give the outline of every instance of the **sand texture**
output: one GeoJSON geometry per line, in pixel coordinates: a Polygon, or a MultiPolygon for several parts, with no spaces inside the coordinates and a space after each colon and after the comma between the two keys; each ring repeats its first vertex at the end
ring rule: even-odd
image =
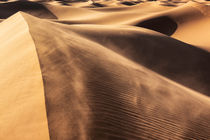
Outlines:
{"type": "Polygon", "coordinates": [[[210,28],[210,2],[202,0],[195,1],[177,0],[160,0],[156,1],[150,0],[72,0],[40,1],[36,0],[26,1],[9,1],[1,0],[0,5],[0,135],[0,140],[210,140],[210,28]]]}

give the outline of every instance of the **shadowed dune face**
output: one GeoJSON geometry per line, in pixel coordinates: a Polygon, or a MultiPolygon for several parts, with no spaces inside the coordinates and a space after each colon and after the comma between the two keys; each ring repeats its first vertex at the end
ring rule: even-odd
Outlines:
{"type": "Polygon", "coordinates": [[[98,3],[92,3],[93,6],[100,7],[105,7],[105,5],[98,3]]]}
{"type": "Polygon", "coordinates": [[[164,17],[151,18],[153,19],[146,20],[137,24],[136,26],[142,27],[156,31],[164,34],[169,36],[173,34],[176,31],[177,27],[177,23],[170,18],[166,16],[162,16],[164,17]]]}
{"type": "Polygon", "coordinates": [[[12,15],[19,11],[22,11],[37,17],[44,18],[48,18],[55,19],[56,17],[47,9],[41,4],[35,2],[25,1],[16,1],[14,2],[4,3],[0,3],[0,18],[4,18],[3,19],[7,18],[12,15]]]}
{"type": "MultiPolygon", "coordinates": [[[[195,136],[200,139],[204,139],[209,138],[209,125],[210,121],[207,117],[209,114],[209,99],[171,81],[145,68],[139,64],[134,63],[126,58],[95,42],[75,32],[72,27],[43,21],[26,15],[24,15],[35,43],[40,62],[44,82],[46,105],[50,137],[52,140],[61,139],[67,140],[80,139],[101,139],[105,140],[128,139],[190,139],[195,136]],[[205,127],[205,129],[201,134],[199,130],[205,127]],[[59,36],[54,36],[54,34],[59,34],[59,36]],[[47,31],[45,27],[49,27],[47,31]]],[[[128,29],[123,31],[125,36],[128,31],[128,29]]],[[[115,33],[120,32],[112,30],[115,33]]]]}
{"type": "MultiPolygon", "coordinates": [[[[0,3],[0,18],[2,18],[0,25],[0,89],[0,140],[122,140],[190,140],[194,139],[203,140],[210,139],[210,91],[210,64],[210,54],[200,46],[189,45],[172,37],[176,37],[182,40],[193,38],[189,35],[191,27],[197,27],[196,23],[203,26],[196,29],[201,33],[208,25],[208,7],[194,2],[184,5],[184,1],[156,1],[150,2],[138,0],[133,1],[119,0],[76,1],[76,0],[59,1],[41,1],[37,2],[21,1],[0,3]],[[2,20],[18,11],[22,11],[8,18],[9,19],[2,20]],[[175,6],[160,6],[164,4],[170,4],[175,6]]],[[[206,32],[203,37],[209,37],[206,32]]],[[[205,43],[208,45],[208,39],[205,43]]]]}
{"type": "Polygon", "coordinates": [[[136,4],[133,2],[127,1],[122,2],[120,3],[126,5],[131,6],[136,4]]]}
{"type": "Polygon", "coordinates": [[[210,76],[210,66],[208,65],[210,58],[210,54],[205,51],[195,47],[163,35],[150,32],[146,29],[130,30],[127,28],[122,28],[118,30],[113,27],[108,27],[103,29],[99,28],[102,26],[74,26],[70,28],[76,33],[102,45],[107,48],[112,50],[135,62],[145,66],[150,69],[175,81],[190,88],[198,91],[205,94],[205,95],[210,96],[210,91],[209,84],[210,82],[208,78],[206,78],[210,76]],[[100,32],[103,31],[103,34],[100,32]]]}

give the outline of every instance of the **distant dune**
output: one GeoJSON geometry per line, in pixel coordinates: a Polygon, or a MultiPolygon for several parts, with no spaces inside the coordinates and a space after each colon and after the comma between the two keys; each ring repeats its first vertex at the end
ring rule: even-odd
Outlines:
{"type": "Polygon", "coordinates": [[[130,1],[120,0],[100,0],[38,1],[0,1],[0,89],[0,140],[206,140],[210,139],[210,52],[209,30],[210,26],[210,9],[208,1],[194,1],[176,0],[168,1],[134,0],[130,1]]]}

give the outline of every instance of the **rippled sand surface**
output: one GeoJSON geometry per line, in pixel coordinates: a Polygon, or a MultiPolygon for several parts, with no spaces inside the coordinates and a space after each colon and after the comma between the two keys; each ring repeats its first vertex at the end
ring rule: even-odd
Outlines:
{"type": "Polygon", "coordinates": [[[195,140],[206,140],[210,139],[210,35],[210,7],[208,1],[201,0],[197,1],[175,0],[94,0],[90,1],[86,0],[28,1],[9,1],[1,0],[0,5],[0,140],[195,140]]]}

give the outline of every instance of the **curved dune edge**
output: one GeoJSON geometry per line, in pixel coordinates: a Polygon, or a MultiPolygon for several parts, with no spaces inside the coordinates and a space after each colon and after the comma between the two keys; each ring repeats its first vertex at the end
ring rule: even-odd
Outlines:
{"type": "Polygon", "coordinates": [[[14,2],[0,3],[0,18],[4,18],[3,19],[7,18],[12,15],[16,13],[17,12],[22,11],[32,15],[35,16],[42,18],[51,19],[56,19],[56,16],[47,9],[44,5],[44,4],[38,2],[24,1],[12,1],[14,2]]]}
{"type": "MultiPolygon", "coordinates": [[[[11,15],[20,10],[32,15],[36,16],[41,18],[50,19],[56,22],[68,24],[92,24],[115,25],[125,25],[138,26],[154,30],[164,34],[169,35],[174,38],[184,42],[201,48],[202,49],[209,51],[210,44],[208,40],[210,33],[205,31],[210,27],[209,20],[210,20],[209,13],[209,5],[205,5],[205,3],[193,2],[194,1],[186,2],[179,6],[178,3],[175,7],[169,6],[165,6],[161,5],[162,1],[160,2],[146,2],[137,4],[133,6],[122,6],[121,4],[114,6],[108,3],[107,7],[93,8],[81,7],[77,5],[84,4],[90,5],[91,4],[90,0],[89,2],[72,3],[72,6],[62,6],[59,4],[53,4],[49,2],[41,3],[43,2],[17,1],[13,1],[15,2],[1,3],[0,6],[1,10],[0,14],[0,18],[5,18],[11,15]],[[4,11],[8,11],[5,13],[4,11]],[[31,8],[24,8],[29,7],[31,8]]],[[[114,3],[118,1],[108,2],[109,3],[114,3]]],[[[98,1],[101,2],[103,3],[103,1],[98,1]]]]}
{"type": "Polygon", "coordinates": [[[206,30],[208,30],[210,26],[210,13],[209,15],[210,6],[196,2],[190,2],[183,6],[183,9],[180,8],[180,11],[175,11],[177,12],[179,16],[176,16],[176,20],[178,24],[178,28],[177,31],[171,36],[177,39],[181,40],[187,43],[198,46],[199,47],[208,51],[210,51],[210,44],[208,39],[210,35],[206,30]],[[180,13],[185,13],[183,14],[180,13]]]}
{"type": "Polygon", "coordinates": [[[133,62],[109,49],[97,43],[79,35],[70,28],[44,20],[39,19],[23,13],[20,13],[28,23],[30,33],[35,43],[39,58],[44,82],[46,106],[47,112],[50,139],[54,140],[59,139],[66,139],[70,140],[79,139],[105,139],[103,140],[129,139],[210,139],[209,117],[210,113],[209,109],[210,107],[209,97],[204,96],[200,93],[191,90],[159,75],[142,66],[133,62]],[[60,36],[53,36],[58,33],[60,36]]]}
{"type": "Polygon", "coordinates": [[[210,139],[210,78],[210,52],[209,32],[210,22],[208,2],[188,2],[184,0],[158,1],[149,2],[145,0],[133,2],[113,0],[99,0],[94,3],[90,1],[85,2],[53,1],[16,1],[0,3],[0,79],[0,89],[0,140],[120,140],[148,140],[153,139],[161,140],[170,139],[179,140],[198,139],[205,140],[210,139]],[[18,13],[14,15],[17,11],[25,11],[18,13]]]}
{"type": "Polygon", "coordinates": [[[120,6],[113,8],[105,7],[107,8],[100,8],[94,9],[74,7],[63,7],[58,5],[54,5],[46,4],[45,6],[53,13],[58,17],[58,20],[54,20],[54,21],[67,24],[96,24],[111,25],[115,24],[116,25],[132,25],[133,22],[137,20],[143,19],[148,16],[150,16],[154,14],[169,10],[172,7],[164,7],[154,3],[146,3],[144,4],[138,5],[130,7],[124,7],[120,6]]]}
{"type": "Polygon", "coordinates": [[[69,26],[62,26],[67,30],[69,30],[83,37],[99,44],[117,53],[122,55],[127,58],[154,71],[170,79],[190,88],[195,90],[208,96],[210,95],[210,90],[209,86],[210,80],[205,77],[210,77],[210,65],[209,67],[210,54],[206,51],[198,48],[198,47],[190,45],[172,38],[153,31],[142,28],[132,28],[129,26],[118,26],[90,25],[73,25],[69,26]]]}
{"type": "Polygon", "coordinates": [[[111,7],[93,8],[71,7],[63,7],[58,5],[54,5],[46,4],[47,8],[58,17],[58,20],[54,20],[54,21],[67,24],[92,24],[115,25],[129,25],[142,27],[154,30],[159,32],[165,34],[189,44],[194,45],[203,49],[209,51],[210,44],[208,40],[209,32],[206,32],[210,25],[209,9],[209,5],[205,5],[205,3],[201,3],[193,1],[190,1],[182,5],[174,7],[166,6],[162,6],[158,3],[142,3],[132,6],[128,7],[119,6],[111,7]]]}
{"type": "Polygon", "coordinates": [[[1,76],[0,85],[1,92],[0,97],[0,140],[49,140],[48,122],[47,121],[45,103],[43,82],[38,59],[36,51],[36,48],[29,32],[27,23],[19,12],[11,17],[0,24],[0,43],[1,41],[0,50],[0,65],[1,63],[0,72],[0,78],[1,76]]]}

